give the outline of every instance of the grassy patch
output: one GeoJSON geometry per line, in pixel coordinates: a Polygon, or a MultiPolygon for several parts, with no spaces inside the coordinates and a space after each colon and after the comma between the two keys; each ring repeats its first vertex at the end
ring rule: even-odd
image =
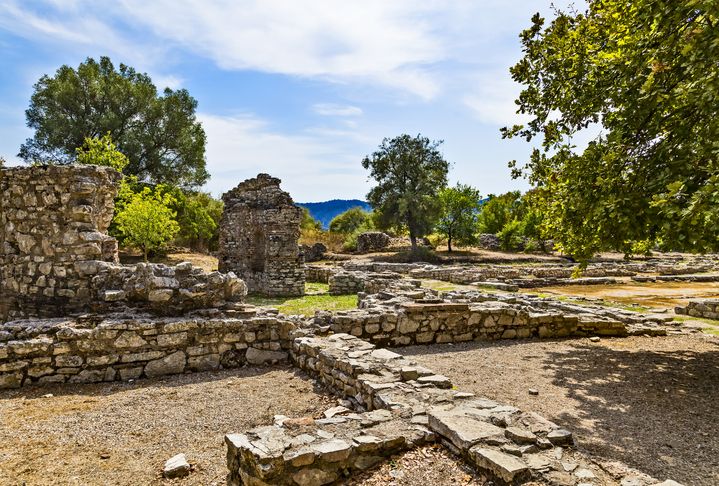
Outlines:
{"type": "Polygon", "coordinates": [[[250,296],[247,299],[247,303],[258,306],[267,306],[277,308],[281,313],[289,315],[295,315],[312,316],[317,310],[336,311],[357,309],[357,298],[356,294],[335,296],[328,293],[328,285],[320,283],[308,283],[306,286],[306,295],[301,297],[279,298],[273,298],[250,296]]]}
{"type": "Polygon", "coordinates": [[[707,326],[705,327],[701,327],[702,332],[713,335],[719,336],[719,322],[713,320],[697,317],[682,315],[673,316],[675,321],[682,322],[686,322],[698,324],[701,326],[707,326]]]}

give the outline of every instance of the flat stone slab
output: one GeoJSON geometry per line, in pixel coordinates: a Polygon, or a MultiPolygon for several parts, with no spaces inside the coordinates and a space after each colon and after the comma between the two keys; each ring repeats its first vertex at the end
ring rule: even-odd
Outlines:
{"type": "Polygon", "coordinates": [[[466,452],[474,445],[483,440],[492,437],[504,437],[504,430],[490,423],[479,420],[470,415],[471,409],[466,409],[462,407],[456,407],[449,410],[432,409],[428,413],[428,423],[430,428],[436,433],[444,437],[461,450],[466,452]]]}
{"type": "Polygon", "coordinates": [[[478,469],[492,476],[493,479],[501,484],[517,484],[529,480],[531,475],[529,468],[523,461],[512,455],[508,454],[492,449],[476,446],[469,450],[470,459],[478,469]]]}
{"type": "Polygon", "coordinates": [[[469,308],[469,304],[463,303],[437,303],[425,304],[416,302],[414,303],[406,303],[401,306],[407,313],[420,312],[424,312],[445,311],[456,312],[467,311],[469,308]]]}

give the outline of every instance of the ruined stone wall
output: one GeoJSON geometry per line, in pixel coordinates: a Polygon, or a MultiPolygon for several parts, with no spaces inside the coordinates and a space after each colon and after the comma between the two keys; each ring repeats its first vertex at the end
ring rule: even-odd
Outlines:
{"type": "Polygon", "coordinates": [[[224,305],[241,301],[246,293],[246,285],[233,274],[208,273],[188,263],[182,263],[174,267],[158,264],[118,265],[117,241],[105,233],[113,216],[115,197],[121,174],[110,168],[86,165],[7,168],[0,171],[0,311],[0,322],[27,317],[56,317],[85,312],[107,312],[125,307],[141,308],[162,315],[179,315],[190,310],[224,305]]]}
{"type": "Polygon", "coordinates": [[[696,300],[688,302],[686,306],[678,306],[674,309],[676,313],[686,315],[693,317],[697,317],[715,320],[719,320],[719,300],[696,300]]]}
{"type": "Polygon", "coordinates": [[[219,255],[219,270],[223,272],[233,272],[246,282],[250,293],[272,296],[295,296],[304,294],[305,277],[304,262],[298,246],[302,210],[294,204],[289,194],[281,190],[279,186],[281,181],[266,174],[260,174],[256,178],[247,180],[222,196],[225,205],[220,226],[219,255]]]}
{"type": "Polygon", "coordinates": [[[0,389],[50,383],[81,383],[124,380],[195,371],[203,371],[241,366],[246,363],[257,364],[286,361],[291,344],[290,333],[296,327],[294,323],[280,316],[269,314],[261,315],[249,310],[235,312],[236,317],[202,318],[159,318],[141,317],[95,318],[68,320],[58,319],[13,321],[0,326],[0,389]]]}
{"type": "Polygon", "coordinates": [[[331,276],[338,271],[335,267],[320,265],[306,265],[305,269],[306,281],[314,283],[323,283],[327,284],[331,276]]]}
{"type": "Polygon", "coordinates": [[[330,295],[348,295],[362,292],[373,294],[392,288],[400,288],[409,289],[419,287],[421,282],[417,280],[402,279],[402,275],[392,272],[387,272],[375,273],[354,271],[350,272],[344,271],[339,271],[330,275],[328,281],[330,295]]]}
{"type": "Polygon", "coordinates": [[[78,265],[90,261],[117,262],[117,242],[105,234],[113,215],[113,201],[121,175],[113,169],[95,166],[36,166],[32,167],[13,167],[0,170],[0,275],[0,322],[14,316],[26,315],[57,316],[69,311],[80,309],[91,300],[90,281],[79,274],[78,265]]]}

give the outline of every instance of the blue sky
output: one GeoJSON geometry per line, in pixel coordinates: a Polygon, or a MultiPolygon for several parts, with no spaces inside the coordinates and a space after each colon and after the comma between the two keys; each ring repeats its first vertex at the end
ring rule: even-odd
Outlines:
{"type": "Polygon", "coordinates": [[[296,201],[308,202],[337,198],[363,198],[372,184],[359,161],[385,138],[408,132],[444,140],[443,154],[453,164],[449,179],[477,186],[483,195],[527,188],[526,181],[511,180],[507,160],[525,160],[531,148],[526,142],[501,140],[499,127],[521,121],[512,102],[520,88],[512,82],[507,69],[522,56],[518,36],[535,12],[550,13],[550,0],[391,0],[259,0],[255,1],[165,0],[74,0],[22,1],[0,0],[0,154],[14,164],[20,144],[31,135],[24,116],[34,84],[42,74],[53,74],[62,63],[75,67],[87,57],[110,56],[117,66],[121,61],[149,74],[158,87],[185,88],[199,101],[198,115],[208,135],[207,162],[211,178],[205,188],[216,195],[263,171],[281,178],[296,201]]]}

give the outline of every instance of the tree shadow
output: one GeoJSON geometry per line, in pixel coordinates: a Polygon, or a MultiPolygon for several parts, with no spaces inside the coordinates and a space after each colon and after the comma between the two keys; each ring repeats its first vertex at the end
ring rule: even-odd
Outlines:
{"type": "Polygon", "coordinates": [[[567,390],[569,397],[579,404],[576,410],[548,417],[575,432],[579,446],[594,454],[608,459],[619,460],[659,478],[669,477],[687,484],[719,484],[719,420],[716,413],[719,400],[719,350],[703,352],[687,351],[628,351],[599,346],[578,345],[569,353],[548,353],[543,367],[554,376],[553,383],[567,390]]]}

